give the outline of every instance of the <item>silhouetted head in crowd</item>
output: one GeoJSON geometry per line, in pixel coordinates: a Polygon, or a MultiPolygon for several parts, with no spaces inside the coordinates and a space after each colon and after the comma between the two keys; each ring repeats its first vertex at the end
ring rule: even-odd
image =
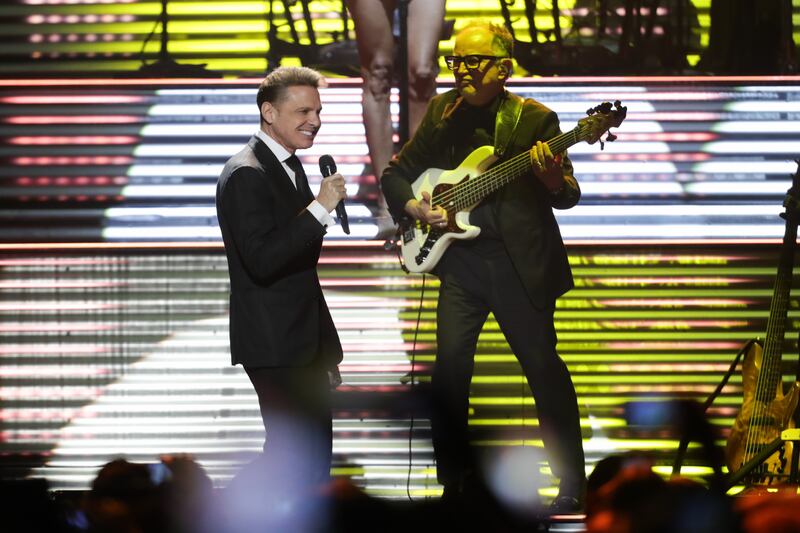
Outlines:
{"type": "Polygon", "coordinates": [[[148,464],[131,463],[124,459],[113,460],[102,467],[94,480],[84,507],[91,532],[148,532],[193,533],[200,530],[212,497],[212,482],[200,465],[187,455],[163,456],[160,463],[148,464]]]}
{"type": "Polygon", "coordinates": [[[667,481],[654,472],[650,460],[645,456],[624,455],[602,459],[589,477],[588,486],[586,527],[588,533],[737,533],[741,531],[737,514],[733,511],[730,499],[716,491],[711,491],[695,481],[679,478],[667,481]]]}
{"type": "Polygon", "coordinates": [[[152,480],[150,470],[146,465],[131,463],[124,459],[116,459],[103,466],[96,476],[86,500],[85,509],[91,532],[116,532],[129,533],[166,531],[166,517],[160,489],[152,480]]]}
{"type": "Polygon", "coordinates": [[[797,493],[797,487],[793,486],[786,487],[773,487],[778,492],[770,493],[757,493],[736,497],[735,506],[742,518],[743,532],[748,533],[797,533],[800,529],[800,497],[797,493]]]}

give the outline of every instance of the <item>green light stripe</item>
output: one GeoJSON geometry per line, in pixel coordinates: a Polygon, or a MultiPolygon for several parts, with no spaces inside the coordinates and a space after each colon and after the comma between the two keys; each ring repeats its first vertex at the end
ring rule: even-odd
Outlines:
{"type": "MultiPolygon", "coordinates": [[[[512,426],[539,427],[538,418],[532,417],[530,418],[469,418],[469,425],[474,426],[512,426]]],[[[582,427],[606,428],[625,427],[627,422],[623,419],[603,418],[592,418],[592,420],[582,419],[581,424],[582,427]]]]}
{"type": "MultiPolygon", "coordinates": [[[[689,383],[718,383],[720,375],[688,375],[677,371],[673,374],[652,374],[654,373],[632,375],[628,374],[598,375],[572,375],[573,383],[612,383],[623,384],[634,383],[638,384],[647,383],[671,384],[678,383],[684,384],[689,383]],[[675,381],[668,381],[668,378],[674,378],[675,381]]],[[[525,379],[521,376],[474,376],[472,382],[476,384],[521,384],[525,379]]],[[[730,379],[731,383],[740,383],[741,377],[735,375],[730,379]]]]}

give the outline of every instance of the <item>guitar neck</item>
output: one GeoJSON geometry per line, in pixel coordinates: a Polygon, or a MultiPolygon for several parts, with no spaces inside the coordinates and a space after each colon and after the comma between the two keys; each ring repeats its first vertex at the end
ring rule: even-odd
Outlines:
{"type": "MultiPolygon", "coordinates": [[[[484,198],[514,180],[524,175],[532,173],[532,166],[530,152],[526,151],[492,168],[480,175],[469,179],[452,188],[447,194],[449,206],[447,210],[462,211],[476,204],[484,198]]],[[[553,154],[561,153],[578,142],[580,127],[576,126],[572,130],[558,135],[547,142],[553,154]]],[[[440,203],[438,198],[434,196],[433,201],[434,205],[440,203]]]]}
{"type": "Polygon", "coordinates": [[[767,402],[774,398],[775,392],[778,384],[782,378],[781,360],[790,295],[795,252],[795,245],[797,234],[796,221],[787,218],[785,233],[781,251],[767,326],[764,349],[762,357],[762,367],[756,388],[756,398],[761,401],[767,402]]]}

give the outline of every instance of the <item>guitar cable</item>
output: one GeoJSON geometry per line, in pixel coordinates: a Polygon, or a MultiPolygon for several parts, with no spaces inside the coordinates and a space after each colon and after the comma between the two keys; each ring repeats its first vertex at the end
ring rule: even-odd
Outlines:
{"type": "MultiPolygon", "coordinates": [[[[716,388],[707,398],[702,405],[702,411],[704,414],[719,395],[735,371],[742,357],[750,348],[755,343],[760,342],[756,339],[751,339],[741,348],[735,357],[729,368],[716,388]]],[[[683,435],[679,444],[674,461],[671,475],[675,476],[680,474],[681,469],[684,457],[688,447],[690,435],[683,435]]]]}
{"type": "MultiPolygon", "coordinates": [[[[416,349],[421,320],[427,276],[423,272],[418,305],[418,311],[412,343],[410,357],[411,367],[409,373],[409,382],[412,388],[412,394],[416,376],[416,349]]],[[[406,492],[408,500],[414,502],[410,489],[413,460],[413,434],[415,419],[412,404],[408,434],[407,451],[408,449],[408,464],[406,484],[406,492]]],[[[408,274],[409,270],[405,266],[400,247],[398,243],[401,237],[401,227],[398,227],[397,233],[393,237],[393,239],[388,239],[384,244],[384,248],[388,250],[393,248],[397,255],[399,263],[404,271],[408,274]]]]}
{"type": "MultiPolygon", "coordinates": [[[[420,296],[418,304],[418,310],[411,350],[411,368],[409,374],[413,395],[413,388],[415,384],[416,374],[415,364],[417,340],[420,327],[421,317],[424,300],[425,289],[427,276],[423,272],[422,277],[422,284],[420,290],[420,296]]],[[[415,419],[412,401],[408,437],[408,464],[406,490],[408,500],[414,502],[410,489],[413,460],[413,450],[412,446],[414,425],[415,419]]]]}

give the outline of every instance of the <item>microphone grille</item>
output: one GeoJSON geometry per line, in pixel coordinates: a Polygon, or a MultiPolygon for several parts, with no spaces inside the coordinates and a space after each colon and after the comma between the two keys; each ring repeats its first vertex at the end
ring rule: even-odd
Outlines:
{"type": "Polygon", "coordinates": [[[336,166],[334,160],[332,156],[327,154],[323,155],[319,158],[319,167],[329,167],[335,170],[336,166]]]}

